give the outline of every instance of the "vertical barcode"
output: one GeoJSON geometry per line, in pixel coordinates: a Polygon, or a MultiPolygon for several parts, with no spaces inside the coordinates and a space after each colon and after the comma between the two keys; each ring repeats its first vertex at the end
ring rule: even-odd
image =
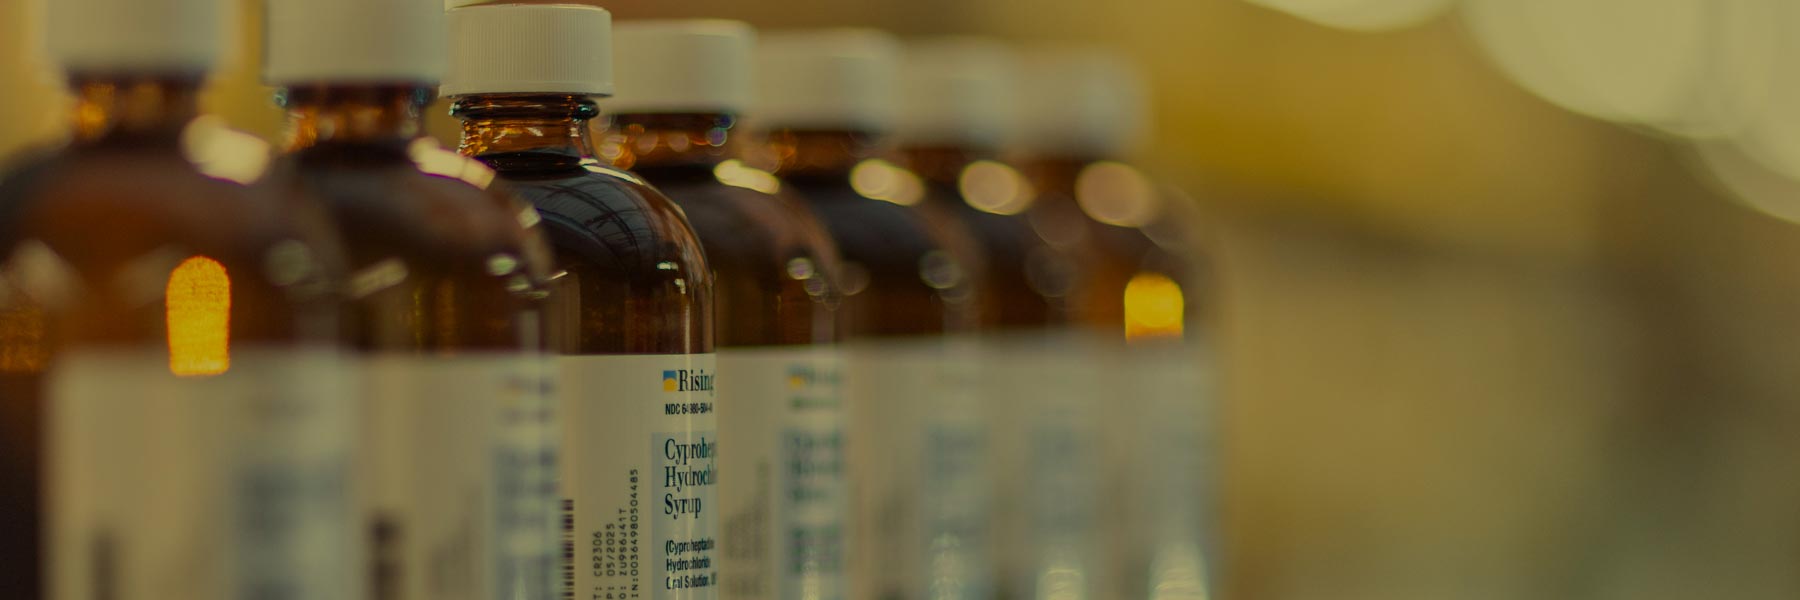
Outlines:
{"type": "Polygon", "coordinates": [[[565,600],[573,600],[575,596],[575,523],[574,502],[573,498],[564,498],[562,502],[561,531],[562,541],[562,584],[561,597],[565,600]]]}

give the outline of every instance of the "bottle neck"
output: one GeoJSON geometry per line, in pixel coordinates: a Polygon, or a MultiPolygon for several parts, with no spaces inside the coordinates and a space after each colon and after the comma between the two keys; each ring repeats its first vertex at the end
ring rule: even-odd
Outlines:
{"type": "Polygon", "coordinates": [[[69,82],[76,100],[72,117],[76,144],[87,144],[124,138],[176,142],[182,131],[199,113],[198,102],[201,77],[101,76],[72,75],[69,82]]]}
{"type": "Polygon", "coordinates": [[[588,133],[589,121],[599,115],[597,104],[587,96],[549,93],[470,94],[457,98],[451,106],[452,114],[463,121],[459,151],[468,156],[488,156],[504,154],[551,154],[581,161],[593,160],[596,154],[593,138],[588,133]]]}
{"type": "Polygon", "coordinates": [[[1067,155],[1045,156],[1033,157],[1024,164],[1021,170],[1039,193],[1037,202],[1043,206],[1076,208],[1074,193],[1081,173],[1087,166],[1102,159],[1090,157],[1067,155]]]}
{"type": "Polygon", "coordinates": [[[406,144],[423,133],[423,109],[432,99],[433,91],[430,87],[409,84],[349,85],[321,85],[287,88],[278,97],[279,103],[289,111],[289,128],[286,147],[291,151],[323,144],[406,144]]]}
{"type": "Polygon", "coordinates": [[[881,156],[877,136],[869,133],[849,131],[793,130],[783,129],[770,132],[766,143],[775,161],[775,174],[786,177],[833,176],[846,174],[860,162],[881,156]]]}
{"type": "Polygon", "coordinates": [[[962,173],[970,164],[982,160],[993,160],[998,156],[997,152],[969,146],[945,145],[926,145],[904,147],[902,153],[909,170],[932,184],[947,186],[956,186],[962,173]]]}
{"type": "Polygon", "coordinates": [[[622,169],[660,169],[690,167],[711,168],[726,160],[737,157],[737,136],[733,129],[737,121],[734,115],[714,113],[672,113],[668,114],[622,114],[611,117],[600,145],[601,155],[611,160],[613,165],[622,169]]]}

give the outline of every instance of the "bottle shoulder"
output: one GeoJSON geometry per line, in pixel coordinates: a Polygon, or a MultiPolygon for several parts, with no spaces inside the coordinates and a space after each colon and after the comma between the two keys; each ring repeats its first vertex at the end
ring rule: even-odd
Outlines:
{"type": "Polygon", "coordinates": [[[293,240],[319,245],[326,244],[288,217],[288,198],[234,182],[206,176],[172,148],[168,151],[63,150],[6,175],[0,194],[14,239],[39,241],[80,267],[84,261],[96,267],[165,249],[223,258],[257,254],[272,244],[293,240]]]}
{"type": "Polygon", "coordinates": [[[499,177],[538,210],[543,231],[562,262],[623,275],[678,271],[696,277],[710,277],[707,261],[697,237],[680,207],[634,174],[586,162],[571,168],[536,170],[498,169],[499,177]]]}
{"type": "Polygon", "coordinates": [[[51,306],[70,341],[82,340],[111,343],[138,343],[162,337],[165,324],[159,316],[168,295],[205,284],[229,291],[229,335],[232,339],[272,341],[321,336],[318,319],[336,310],[332,285],[341,273],[340,255],[319,221],[308,221],[286,196],[203,174],[171,144],[160,146],[70,147],[9,173],[0,185],[0,205],[4,205],[8,244],[0,253],[6,268],[22,268],[36,274],[16,281],[24,295],[51,306]]]}
{"type": "Polygon", "coordinates": [[[850,185],[847,178],[790,180],[789,184],[830,234],[843,260],[868,265],[884,265],[914,269],[926,255],[944,250],[925,217],[911,207],[863,196],[850,185]]]}
{"type": "Polygon", "coordinates": [[[835,268],[837,251],[824,227],[806,207],[787,197],[723,183],[713,179],[657,180],[658,189],[677,204],[702,242],[714,270],[723,274],[730,270],[753,271],[754,275],[788,276],[792,259],[802,258],[812,262],[815,268],[835,268]]]}
{"type": "Polygon", "coordinates": [[[284,158],[260,185],[299,195],[322,206],[347,249],[351,262],[359,267],[394,257],[412,263],[487,270],[486,262],[500,255],[526,261],[534,234],[516,213],[521,201],[501,189],[485,189],[458,178],[423,171],[405,156],[346,156],[323,149],[306,149],[284,158]]]}

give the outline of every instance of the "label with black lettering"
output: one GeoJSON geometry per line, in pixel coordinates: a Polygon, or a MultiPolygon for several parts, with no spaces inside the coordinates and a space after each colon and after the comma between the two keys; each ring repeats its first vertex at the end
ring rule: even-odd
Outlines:
{"type": "MultiPolygon", "coordinates": [[[[1035,597],[1065,593],[1075,597],[1114,597],[1103,593],[1107,574],[1101,566],[1102,523],[1123,521],[1127,515],[1101,516],[1100,495],[1117,495],[1120,491],[1102,486],[1101,464],[1124,470],[1130,465],[1103,462],[1098,422],[1106,417],[1099,408],[1107,390],[1100,385],[1104,373],[1124,367],[1112,365],[1098,340],[1077,333],[1044,331],[991,336],[982,341],[985,403],[993,425],[994,521],[1000,582],[1008,597],[1035,597]]],[[[1112,412],[1138,414],[1132,410],[1119,409],[1112,412]]]]}
{"type": "Polygon", "coordinates": [[[917,598],[972,599],[993,597],[991,542],[988,538],[991,493],[987,454],[988,430],[979,390],[980,357],[968,338],[952,337],[861,341],[846,345],[846,398],[849,403],[848,442],[852,492],[851,598],[917,598]]]}
{"type": "Polygon", "coordinates": [[[49,553],[51,598],[104,598],[118,600],[265,598],[325,600],[358,596],[361,553],[350,465],[356,449],[357,400],[342,357],[329,348],[222,346],[192,362],[176,361],[162,348],[77,348],[62,355],[48,381],[49,433],[49,553]]]}
{"type": "Polygon", "coordinates": [[[364,458],[358,463],[368,497],[367,538],[373,546],[372,583],[378,597],[405,600],[473,600],[492,597],[549,597],[559,585],[556,418],[545,356],[515,352],[466,353],[447,356],[379,352],[362,355],[359,363],[367,397],[361,404],[364,458]]]}
{"type": "Polygon", "coordinates": [[[720,436],[733,451],[719,460],[730,476],[720,489],[724,536],[721,561],[724,565],[722,596],[729,600],[772,600],[780,598],[844,599],[844,564],[848,492],[844,464],[844,408],[841,397],[842,356],[835,346],[727,348],[718,354],[718,369],[732,384],[732,401],[722,407],[720,436]]]}
{"type": "Polygon", "coordinates": [[[719,507],[717,501],[719,442],[716,431],[717,373],[713,354],[677,355],[567,356],[559,358],[559,407],[563,422],[562,480],[571,530],[565,567],[573,600],[711,600],[719,588],[718,544],[719,507]]]}

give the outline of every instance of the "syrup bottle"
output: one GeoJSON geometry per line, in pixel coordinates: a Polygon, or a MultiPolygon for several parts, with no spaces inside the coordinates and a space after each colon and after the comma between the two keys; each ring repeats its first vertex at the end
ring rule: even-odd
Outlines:
{"type": "Polygon", "coordinates": [[[778,175],[810,206],[837,243],[845,264],[838,279],[844,293],[852,500],[851,598],[987,597],[990,593],[985,428],[977,401],[975,357],[968,346],[979,320],[974,269],[966,259],[969,242],[934,224],[916,205],[924,200],[924,182],[886,158],[886,136],[895,128],[899,43],[886,34],[866,30],[818,30],[763,35],[758,48],[755,124],[768,130],[768,149],[778,175]]]}
{"type": "Polygon", "coordinates": [[[1039,231],[1072,256],[1091,257],[1085,266],[1082,312],[1104,372],[1100,386],[1139,397],[1142,411],[1101,411],[1099,420],[1102,473],[1095,511],[1108,522],[1097,545],[1106,559],[1088,592],[1103,597],[1144,597],[1152,590],[1204,591],[1206,578],[1200,526],[1205,498],[1172,501],[1164,489],[1194,490],[1198,485],[1166,485],[1174,480],[1206,481],[1205,433],[1212,425],[1204,418],[1210,402],[1202,331],[1185,323],[1199,291],[1188,272],[1189,258],[1158,244],[1145,229],[1173,210],[1159,186],[1139,169],[1121,160],[1147,129],[1146,84],[1124,59],[1102,50],[1083,48],[1040,48],[1021,67],[1019,148],[1025,155],[1024,168],[1038,193],[1029,214],[1039,231]]]}
{"type": "Polygon", "coordinates": [[[549,600],[557,594],[560,543],[555,475],[554,423],[543,373],[540,306],[547,259],[532,208],[494,185],[491,170],[422,138],[422,112],[445,69],[444,10],[437,0],[400,0],[371,4],[357,0],[275,0],[269,4],[266,80],[281,87],[280,100],[290,114],[285,156],[265,188],[319,199],[346,246],[352,315],[345,333],[355,347],[364,387],[361,477],[368,504],[364,537],[370,544],[372,595],[380,600],[510,598],[549,600]]]}
{"type": "Polygon", "coordinates": [[[626,21],[615,26],[615,47],[628,50],[614,73],[619,93],[605,103],[612,116],[600,150],[618,168],[629,169],[651,182],[681,206],[702,242],[716,277],[719,376],[732,383],[732,400],[720,406],[719,437],[731,451],[718,459],[728,477],[719,488],[722,524],[721,595],[727,599],[843,598],[847,492],[843,456],[843,409],[839,385],[841,366],[835,323],[835,292],[826,274],[836,270],[836,251],[825,231],[804,207],[783,194],[778,179],[739,160],[744,132],[737,117],[748,102],[754,30],[739,21],[626,21]]]}
{"type": "Polygon", "coordinates": [[[997,591],[1003,597],[1036,597],[1055,592],[1093,598],[1088,582],[1099,576],[1099,530],[1103,525],[1096,509],[1100,472],[1097,423],[1102,393],[1092,341],[1079,324],[1079,262],[1037,231],[1025,215],[1033,200],[1031,186],[1017,170],[999,160],[1002,145],[1015,137],[1012,114],[1018,64],[1009,48],[997,42],[969,37],[919,39],[907,44],[902,71],[903,106],[898,137],[909,167],[926,181],[925,204],[974,231],[987,255],[980,285],[983,330],[979,339],[982,404],[988,410],[997,591]]]}
{"type": "MultiPolygon", "coordinates": [[[[44,520],[45,598],[220,599],[267,591],[295,598],[357,598],[352,484],[347,479],[355,435],[355,404],[337,348],[336,252],[310,207],[242,185],[267,163],[266,145],[252,141],[220,163],[197,160],[213,140],[246,138],[199,117],[198,94],[206,73],[218,59],[218,4],[209,0],[60,0],[47,6],[49,48],[76,97],[72,143],[9,174],[0,192],[5,234],[4,360],[9,374],[8,404],[40,402],[47,415],[44,520]],[[37,398],[12,396],[14,382],[27,373],[41,376],[37,398]]],[[[6,590],[21,597],[38,596],[30,580],[7,577],[6,590]]]]}
{"type": "Polygon", "coordinates": [[[460,151],[489,165],[537,208],[554,254],[546,316],[548,343],[558,353],[559,407],[563,425],[562,482],[572,535],[565,575],[576,598],[643,593],[666,598],[714,598],[718,585],[719,513],[713,341],[712,274],[699,243],[679,207],[635,175],[600,164],[588,123],[599,114],[595,98],[611,95],[611,14],[595,6],[560,5],[478,5],[449,10],[452,54],[442,92],[453,99],[452,113],[463,121],[460,151]]]}

